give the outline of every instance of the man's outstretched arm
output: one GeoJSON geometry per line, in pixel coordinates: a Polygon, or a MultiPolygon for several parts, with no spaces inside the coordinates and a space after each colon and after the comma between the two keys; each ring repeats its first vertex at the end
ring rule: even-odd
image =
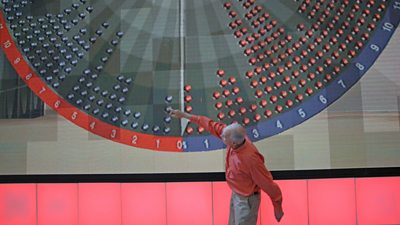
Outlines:
{"type": "Polygon", "coordinates": [[[214,135],[220,138],[223,130],[226,126],[226,125],[222,123],[216,122],[207,117],[203,116],[195,115],[180,111],[181,110],[171,109],[169,113],[172,117],[180,119],[183,118],[190,120],[190,122],[197,124],[202,127],[204,128],[213,135],[214,135]]]}

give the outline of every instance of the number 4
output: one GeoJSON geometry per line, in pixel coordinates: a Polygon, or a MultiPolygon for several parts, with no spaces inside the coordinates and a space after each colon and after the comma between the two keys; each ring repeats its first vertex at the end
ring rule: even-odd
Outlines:
{"type": "Polygon", "coordinates": [[[280,120],[277,120],[276,125],[277,128],[283,129],[283,125],[280,120]]]}
{"type": "Polygon", "coordinates": [[[7,41],[3,43],[4,48],[8,48],[11,47],[11,43],[8,39],[7,41]]]}

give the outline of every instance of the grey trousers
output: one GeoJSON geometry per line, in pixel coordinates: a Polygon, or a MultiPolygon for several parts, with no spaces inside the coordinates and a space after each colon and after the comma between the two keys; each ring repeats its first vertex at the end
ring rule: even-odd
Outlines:
{"type": "Polygon", "coordinates": [[[229,225],[256,225],[257,221],[259,208],[261,199],[261,193],[251,195],[247,197],[246,196],[242,196],[232,191],[230,206],[229,225]]]}

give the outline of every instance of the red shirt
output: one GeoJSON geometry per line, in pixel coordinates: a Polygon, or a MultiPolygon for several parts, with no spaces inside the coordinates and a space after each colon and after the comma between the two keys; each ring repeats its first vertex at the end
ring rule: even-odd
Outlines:
{"type": "MultiPolygon", "coordinates": [[[[257,149],[248,137],[246,137],[244,144],[234,150],[231,146],[227,146],[226,166],[225,173],[226,180],[231,189],[238,194],[245,196],[249,196],[261,189],[269,195],[274,205],[277,206],[282,202],[282,194],[278,185],[274,182],[271,174],[264,165],[264,157],[259,153],[257,149]]],[[[190,121],[203,127],[212,134],[220,138],[223,130],[226,126],[226,124],[215,122],[208,118],[203,116],[192,116],[190,121]]]]}

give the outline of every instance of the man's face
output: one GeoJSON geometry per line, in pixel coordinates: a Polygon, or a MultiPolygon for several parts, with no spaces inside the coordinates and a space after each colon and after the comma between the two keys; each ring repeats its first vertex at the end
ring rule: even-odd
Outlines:
{"type": "Polygon", "coordinates": [[[224,144],[227,145],[231,146],[234,145],[234,144],[231,138],[231,132],[233,131],[224,129],[221,135],[221,138],[224,144]]]}

